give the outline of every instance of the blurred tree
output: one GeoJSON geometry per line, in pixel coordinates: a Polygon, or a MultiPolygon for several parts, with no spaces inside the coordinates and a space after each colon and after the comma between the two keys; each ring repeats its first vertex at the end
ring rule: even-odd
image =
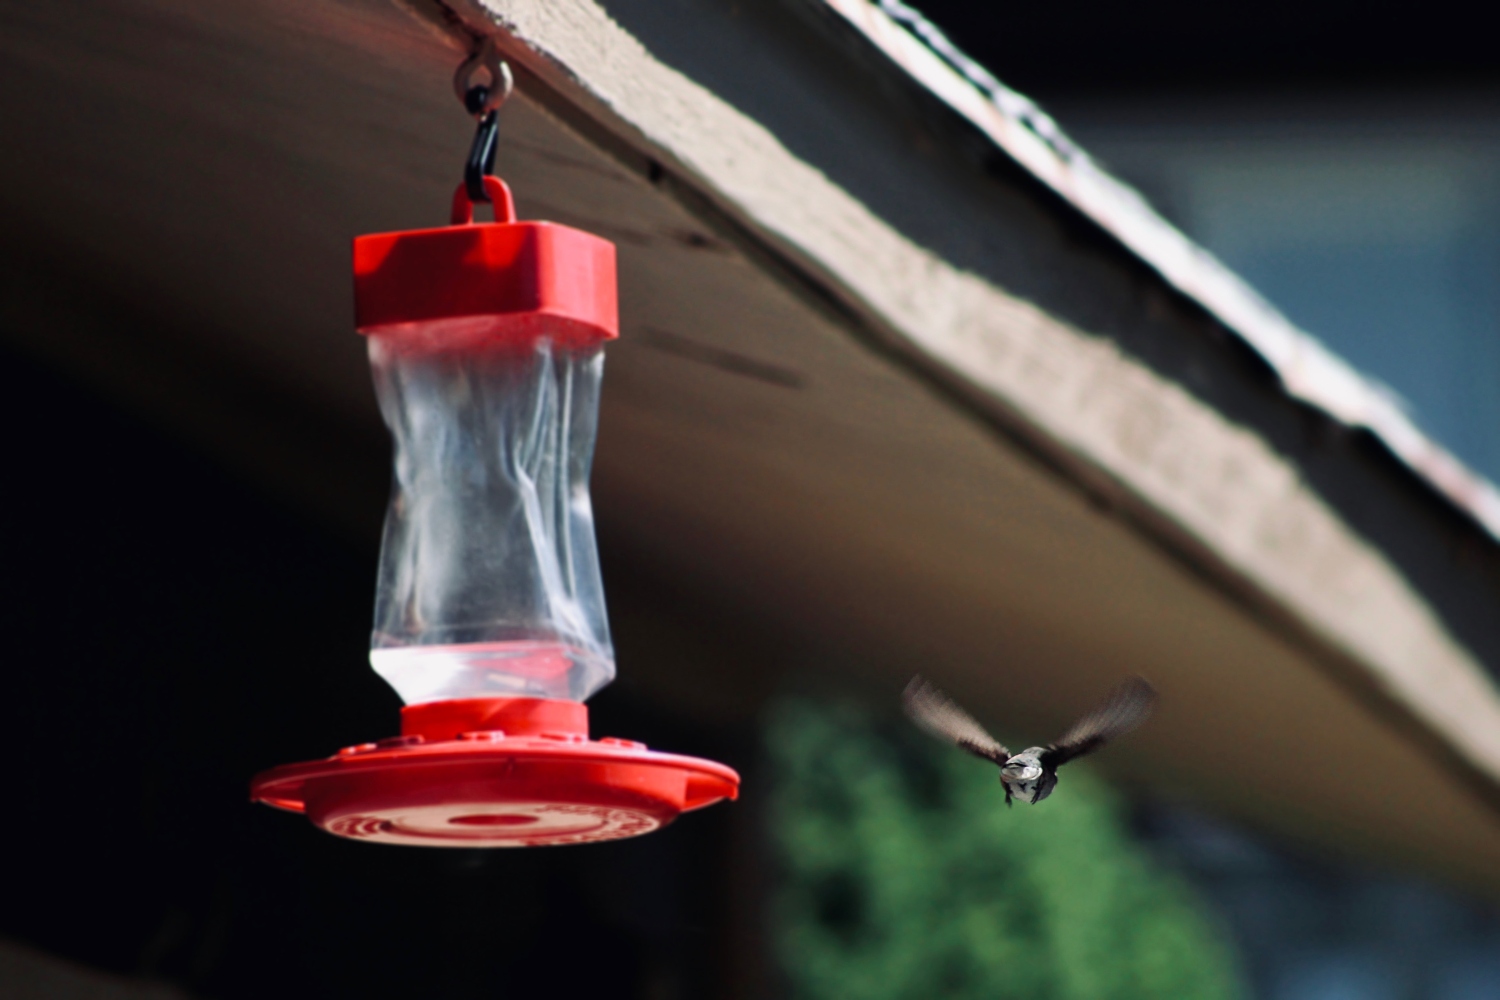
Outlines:
{"type": "Polygon", "coordinates": [[[1071,769],[1056,794],[1040,806],[1005,807],[994,769],[922,738],[886,728],[853,707],[790,698],[774,707],[767,732],[774,787],[771,824],[783,876],[774,900],[774,943],[793,1000],[1004,1000],[1229,1000],[1243,995],[1227,942],[1181,881],[1157,867],[1123,829],[1115,796],[1088,770],[1071,769]]]}

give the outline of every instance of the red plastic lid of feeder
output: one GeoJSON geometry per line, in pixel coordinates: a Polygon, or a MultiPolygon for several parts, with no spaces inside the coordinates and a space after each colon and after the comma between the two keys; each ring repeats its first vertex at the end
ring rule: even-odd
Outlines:
{"type": "Polygon", "coordinates": [[[483,183],[494,207],[495,223],[475,224],[474,207],[462,184],[455,193],[449,226],[359,236],[354,241],[356,328],[362,333],[404,333],[431,345],[460,351],[472,345],[467,332],[483,340],[494,331],[493,317],[506,317],[506,337],[514,338],[530,327],[562,342],[595,343],[619,337],[614,244],[590,233],[544,221],[517,222],[509,188],[497,177],[486,176],[483,183]]]}
{"type": "Polygon", "coordinates": [[[589,740],[586,706],[578,702],[531,698],[480,698],[432,702],[404,708],[401,736],[346,748],[328,759],[281,766],[255,776],[251,799],[285,810],[304,813],[323,830],[348,838],[393,844],[464,847],[541,846],[603,841],[645,834],[668,824],[680,814],[738,796],[739,775],[731,768],[705,759],[650,751],[641,743],[611,738],[589,740]]]}

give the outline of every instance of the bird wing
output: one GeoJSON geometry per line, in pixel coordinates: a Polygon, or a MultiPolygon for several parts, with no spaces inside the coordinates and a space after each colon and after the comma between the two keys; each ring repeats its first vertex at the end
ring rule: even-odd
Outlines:
{"type": "Polygon", "coordinates": [[[1077,722],[1057,741],[1049,746],[1043,757],[1043,763],[1054,767],[1095,750],[1136,728],[1150,715],[1157,699],[1155,688],[1141,677],[1132,677],[1122,683],[1101,703],[1077,722]]]}
{"type": "Polygon", "coordinates": [[[971,716],[921,675],[916,675],[903,691],[904,708],[913,721],[933,735],[953,743],[967,752],[1003,765],[1010,756],[1009,751],[991,735],[971,716]]]}

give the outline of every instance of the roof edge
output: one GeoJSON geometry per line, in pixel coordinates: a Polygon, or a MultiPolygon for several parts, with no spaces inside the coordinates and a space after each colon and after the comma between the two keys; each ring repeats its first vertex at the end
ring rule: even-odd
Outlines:
{"type": "MultiPolygon", "coordinates": [[[[1490,808],[1500,813],[1500,687],[1384,553],[1356,533],[1265,441],[1111,346],[912,243],[830,178],[786,149],[772,131],[658,59],[592,0],[438,0],[459,17],[454,29],[492,36],[545,107],[743,244],[750,254],[848,321],[852,335],[938,389],[972,417],[1038,456],[1084,491],[1125,512],[1146,537],[1216,586],[1231,601],[1300,648],[1379,716],[1443,759],[1490,808]],[[1197,469],[1204,481],[1182,482],[1184,471],[1171,461],[1185,433],[1219,459],[1197,469]],[[1120,438],[1121,415],[1136,410],[1160,417],[1147,441],[1129,443],[1120,438]]],[[[986,97],[884,15],[872,23],[925,60],[956,99],[988,108],[986,97]]],[[[997,113],[988,118],[1065,185],[1081,182],[1029,127],[997,113]]],[[[1207,256],[1164,222],[1155,220],[1185,251],[1207,256]]],[[[1238,284],[1252,305],[1255,294],[1215,262],[1221,280],[1238,284]]],[[[1115,183],[1151,220],[1156,218],[1133,191],[1115,183]]],[[[1344,364],[1354,386],[1371,389],[1344,364]]]]}
{"type": "Polygon", "coordinates": [[[1348,426],[1367,429],[1419,478],[1500,542],[1500,490],[1422,431],[1389,392],[1293,323],[1241,278],[1157,213],[1141,194],[1103,169],[1030,99],[1009,88],[964,53],[919,12],[899,0],[815,0],[840,16],[921,86],[975,126],[1024,169],[1115,238],[1174,287],[1221,321],[1275,371],[1288,394],[1348,426]]]}

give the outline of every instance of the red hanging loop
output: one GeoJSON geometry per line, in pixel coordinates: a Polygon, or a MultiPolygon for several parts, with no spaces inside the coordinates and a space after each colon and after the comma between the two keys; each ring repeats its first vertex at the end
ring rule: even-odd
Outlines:
{"type": "MultiPolygon", "coordinates": [[[[494,209],[495,223],[515,223],[517,219],[513,198],[508,185],[497,176],[487,175],[482,178],[485,191],[494,209]]],[[[474,201],[470,199],[466,184],[460,183],[453,197],[450,218],[450,225],[468,225],[474,223],[474,201]]]]}

